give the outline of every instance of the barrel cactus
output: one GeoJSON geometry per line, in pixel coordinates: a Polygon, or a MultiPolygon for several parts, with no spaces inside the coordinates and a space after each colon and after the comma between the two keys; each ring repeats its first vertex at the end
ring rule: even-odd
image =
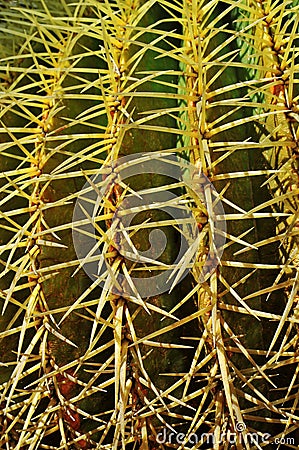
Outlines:
{"type": "Polygon", "coordinates": [[[248,0],[102,0],[0,0],[1,101],[0,123],[0,356],[0,442],[3,449],[207,449],[298,448],[298,250],[298,51],[298,0],[248,0]]]}

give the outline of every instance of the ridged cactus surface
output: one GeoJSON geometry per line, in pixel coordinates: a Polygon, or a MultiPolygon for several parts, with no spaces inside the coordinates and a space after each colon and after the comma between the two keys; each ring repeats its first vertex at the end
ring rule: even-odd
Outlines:
{"type": "Polygon", "coordinates": [[[299,444],[298,425],[298,237],[299,7],[298,0],[102,0],[12,0],[0,2],[0,390],[0,448],[21,450],[54,449],[216,449],[297,448],[299,444]]]}

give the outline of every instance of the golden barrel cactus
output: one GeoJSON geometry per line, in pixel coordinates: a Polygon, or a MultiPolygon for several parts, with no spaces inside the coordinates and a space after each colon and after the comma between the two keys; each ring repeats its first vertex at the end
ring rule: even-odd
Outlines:
{"type": "Polygon", "coordinates": [[[31,450],[40,449],[217,449],[298,448],[298,245],[298,0],[111,0],[0,0],[0,254],[0,444],[3,449],[31,450]]]}

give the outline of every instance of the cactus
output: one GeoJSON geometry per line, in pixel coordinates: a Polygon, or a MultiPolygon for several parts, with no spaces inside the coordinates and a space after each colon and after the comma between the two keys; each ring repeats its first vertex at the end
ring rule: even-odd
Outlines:
{"type": "Polygon", "coordinates": [[[1,97],[0,122],[0,303],[2,314],[0,318],[0,444],[5,449],[117,449],[272,448],[273,442],[283,448],[297,448],[298,251],[297,246],[298,206],[298,1],[226,0],[142,0],[18,1],[1,1],[0,17],[1,97]],[[169,270],[173,273],[161,284],[156,280],[169,270]]]}

